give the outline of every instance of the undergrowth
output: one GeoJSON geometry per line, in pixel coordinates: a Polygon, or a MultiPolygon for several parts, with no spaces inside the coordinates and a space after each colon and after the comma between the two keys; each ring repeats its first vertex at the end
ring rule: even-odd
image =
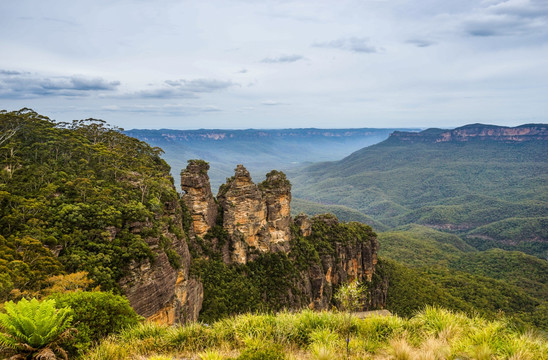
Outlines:
{"type": "MultiPolygon", "coordinates": [[[[245,314],[223,319],[210,325],[196,323],[171,327],[147,323],[128,329],[117,336],[106,339],[83,357],[90,360],[122,359],[256,359],[346,359],[346,332],[348,328],[348,320],[342,312],[317,312],[305,310],[297,313],[283,312],[276,314],[245,314]]],[[[349,359],[525,359],[538,360],[548,359],[548,341],[545,333],[517,329],[504,319],[491,321],[478,316],[469,316],[439,308],[427,307],[408,320],[394,316],[383,317],[375,316],[364,319],[351,317],[349,345],[350,351],[349,359]]]]}

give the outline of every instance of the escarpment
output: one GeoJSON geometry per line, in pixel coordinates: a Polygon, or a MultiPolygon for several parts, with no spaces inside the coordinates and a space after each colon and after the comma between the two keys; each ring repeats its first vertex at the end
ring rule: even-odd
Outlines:
{"type": "MultiPolygon", "coordinates": [[[[197,320],[203,302],[203,287],[200,281],[191,277],[189,272],[191,259],[188,246],[182,233],[178,236],[169,230],[166,223],[160,230],[158,236],[146,236],[145,240],[155,256],[153,261],[147,260],[133,263],[127,271],[128,275],[121,279],[120,285],[136,312],[151,321],[169,325],[197,320]]],[[[182,229],[182,216],[179,203],[175,199],[164,204],[164,216],[169,216],[169,221],[174,227],[182,229]]],[[[135,234],[142,234],[145,229],[152,227],[150,223],[136,224],[132,230],[135,234]]]]}
{"type": "MultiPolygon", "coordinates": [[[[277,295],[285,307],[296,309],[306,307],[317,309],[329,309],[333,304],[333,294],[342,283],[357,280],[366,285],[370,291],[364,308],[383,308],[386,302],[386,280],[376,276],[378,242],[375,234],[369,226],[358,223],[341,223],[332,215],[323,215],[309,218],[305,215],[300,215],[294,219],[290,216],[291,186],[284,173],[272,170],[263,182],[256,185],[243,165],[237,165],[234,176],[220,187],[217,199],[213,198],[206,175],[201,172],[207,167],[197,165],[192,159],[186,169],[182,171],[182,187],[185,192],[183,197],[193,220],[190,247],[195,246],[194,253],[206,261],[222,261],[227,267],[236,266],[242,272],[252,277],[259,273],[266,277],[285,277],[285,285],[280,289],[260,288],[265,302],[276,302],[271,299],[277,295]],[[196,229],[203,229],[204,219],[213,217],[217,217],[216,226],[209,225],[209,231],[204,235],[196,229]],[[266,271],[261,270],[261,264],[271,264],[273,254],[278,254],[276,258],[284,264],[266,271]],[[189,179],[202,178],[199,192],[189,188],[189,179]],[[218,209],[212,206],[204,207],[205,203],[211,204],[218,202],[218,209]]],[[[277,283],[271,279],[257,279],[257,284],[277,283]]],[[[205,288],[211,288],[217,285],[204,283],[205,288]]]]}
{"type": "Polygon", "coordinates": [[[487,141],[511,143],[516,143],[543,140],[548,140],[548,126],[545,124],[527,124],[514,127],[509,127],[479,124],[472,124],[449,130],[445,130],[434,128],[429,129],[419,132],[414,132],[396,131],[391,134],[389,140],[394,141],[414,143],[416,142],[429,143],[465,142],[474,141],[487,141]]]}

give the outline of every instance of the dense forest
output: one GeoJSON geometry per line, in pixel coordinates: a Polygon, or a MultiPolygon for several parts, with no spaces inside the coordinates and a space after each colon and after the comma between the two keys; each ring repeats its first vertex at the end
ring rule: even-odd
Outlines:
{"type": "MultiPolygon", "coordinates": [[[[109,127],[103,121],[92,119],[63,123],[57,123],[28,109],[23,109],[17,112],[0,112],[0,235],[0,299],[17,298],[27,293],[31,294],[45,287],[47,278],[53,275],[86,271],[93,282],[104,290],[119,292],[118,282],[132,261],[147,258],[153,259],[154,255],[144,238],[154,235],[165,227],[179,237],[184,236],[168,223],[163,203],[178,199],[167,164],[160,156],[163,150],[122,134],[118,129],[109,127]],[[145,230],[137,234],[131,229],[147,222],[145,230]]],[[[172,255],[173,266],[177,266],[178,259],[172,255]]],[[[166,245],[165,251],[173,254],[166,245]]]]}
{"type": "MultiPolygon", "coordinates": [[[[546,232],[548,212],[548,148],[546,139],[533,139],[526,141],[497,140],[495,136],[491,138],[440,142],[435,139],[443,130],[431,129],[418,133],[409,133],[410,140],[402,136],[392,136],[381,143],[364,148],[337,162],[315,164],[290,174],[296,198],[309,201],[305,203],[296,203],[295,211],[314,211],[314,203],[320,203],[327,210],[334,205],[344,206],[368,216],[380,224],[378,231],[411,224],[419,224],[455,233],[473,247],[482,250],[493,248],[521,251],[548,260],[548,236],[546,232]]],[[[478,125],[480,130],[471,125],[454,131],[482,131],[488,126],[478,125]]]]}

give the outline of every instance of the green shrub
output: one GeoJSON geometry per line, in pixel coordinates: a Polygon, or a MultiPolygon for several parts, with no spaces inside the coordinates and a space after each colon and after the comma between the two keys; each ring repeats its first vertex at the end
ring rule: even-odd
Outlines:
{"type": "Polygon", "coordinates": [[[282,347],[278,345],[272,344],[264,344],[263,346],[259,347],[256,346],[250,347],[244,350],[236,360],[285,360],[286,358],[282,347]]]}
{"type": "Polygon", "coordinates": [[[66,359],[66,352],[60,345],[70,338],[72,330],[71,325],[72,319],[70,306],[57,309],[55,300],[38,301],[34,297],[31,301],[23,299],[17,303],[11,301],[4,304],[6,313],[0,313],[0,355],[6,355],[15,354],[14,358],[26,359],[32,356],[33,359],[56,359],[58,353],[66,359]]]}
{"type": "Polygon", "coordinates": [[[78,332],[71,344],[70,348],[71,352],[86,350],[92,342],[98,341],[110,334],[118,332],[127,327],[137,325],[140,318],[131,307],[128,300],[122,296],[113,294],[109,292],[76,292],[51,295],[56,301],[58,307],[70,306],[73,312],[73,316],[78,332]]]}

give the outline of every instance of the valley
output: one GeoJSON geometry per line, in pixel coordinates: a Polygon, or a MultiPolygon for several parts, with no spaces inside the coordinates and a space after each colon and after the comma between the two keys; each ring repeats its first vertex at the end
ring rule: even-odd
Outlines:
{"type": "Polygon", "coordinates": [[[233,170],[237,164],[244,164],[254,179],[261,180],[266,173],[274,169],[284,171],[315,162],[339,160],[352,152],[384,140],[394,131],[403,129],[376,129],[372,128],[354,129],[298,129],[260,130],[256,129],[238,130],[172,130],[168,129],[156,130],[126,130],[126,134],[163,149],[164,153],[163,158],[170,164],[177,189],[180,189],[178,176],[181,170],[185,168],[189,159],[202,159],[210,164],[209,176],[214,194],[227,178],[233,175],[233,170]]]}

